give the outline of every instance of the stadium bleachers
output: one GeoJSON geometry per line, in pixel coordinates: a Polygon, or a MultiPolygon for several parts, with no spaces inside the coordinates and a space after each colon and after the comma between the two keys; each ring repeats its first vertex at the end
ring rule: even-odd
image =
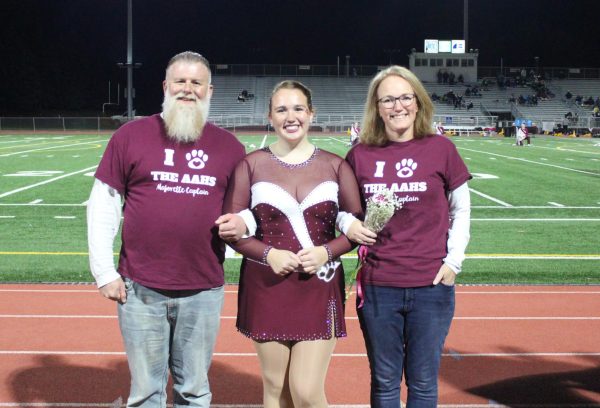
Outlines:
{"type": "MultiPolygon", "coordinates": [[[[362,119],[365,97],[371,77],[336,77],[302,76],[294,77],[266,76],[216,75],[213,77],[214,91],[211,107],[211,120],[220,125],[227,126],[262,126],[266,124],[269,96],[274,86],[283,79],[297,79],[309,87],[313,92],[313,104],[316,109],[315,124],[331,130],[344,130],[351,123],[362,119]],[[255,97],[244,102],[237,102],[237,96],[244,88],[255,97]]],[[[456,109],[453,104],[440,101],[434,102],[435,110],[434,121],[443,123],[447,129],[471,130],[496,126],[498,113],[510,116],[530,120],[538,127],[547,129],[559,125],[567,124],[571,127],[586,128],[590,129],[599,126],[599,120],[591,117],[591,107],[579,106],[564,98],[565,91],[570,90],[573,95],[591,96],[595,98],[600,95],[600,80],[552,80],[545,84],[556,97],[544,100],[539,99],[537,105],[521,104],[510,102],[511,97],[534,95],[535,91],[527,86],[499,88],[493,81],[485,88],[480,84],[454,84],[424,83],[429,95],[435,93],[440,97],[451,90],[457,95],[464,95],[468,87],[479,85],[480,96],[463,96],[464,106],[456,109]],[[565,119],[565,114],[570,111],[579,117],[574,121],[565,119]],[[464,105],[473,102],[473,109],[467,110],[464,105]]]]}

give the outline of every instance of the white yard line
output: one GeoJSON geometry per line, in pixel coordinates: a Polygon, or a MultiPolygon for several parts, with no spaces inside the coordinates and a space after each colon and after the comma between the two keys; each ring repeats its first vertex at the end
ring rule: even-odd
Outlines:
{"type": "Polygon", "coordinates": [[[495,198],[469,187],[469,191],[470,191],[482,197],[492,201],[503,206],[508,207],[512,207],[512,205],[495,198]]]}
{"type": "Polygon", "coordinates": [[[266,141],[268,137],[268,134],[265,134],[261,142],[260,148],[263,148],[265,145],[266,141]]]}
{"type": "Polygon", "coordinates": [[[348,140],[350,139],[346,140],[342,140],[337,138],[331,137],[332,140],[342,143],[345,145],[348,145],[349,141],[348,140]]]}
{"type": "Polygon", "coordinates": [[[99,141],[95,141],[78,143],[68,145],[64,145],[54,146],[36,149],[29,150],[18,152],[2,154],[0,154],[0,157],[7,157],[15,155],[27,153],[53,149],[57,149],[82,145],[93,144],[97,144],[103,142],[103,140],[99,141]]]}
{"type": "Polygon", "coordinates": [[[508,207],[504,206],[471,206],[471,209],[555,209],[600,209],[600,206],[564,206],[560,207],[552,206],[512,206],[508,207]]]}
{"type": "Polygon", "coordinates": [[[74,175],[86,172],[91,170],[97,168],[97,165],[91,167],[66,174],[50,179],[27,186],[23,187],[10,191],[0,194],[0,198],[1,198],[27,190],[33,188],[53,182],[74,175]]]}
{"type": "Polygon", "coordinates": [[[600,218],[471,218],[471,221],[482,221],[486,222],[493,221],[507,221],[512,222],[510,221],[527,222],[550,222],[554,221],[561,222],[587,222],[600,221],[600,218]]]}
{"type": "Polygon", "coordinates": [[[596,176],[600,176],[600,173],[589,172],[589,171],[575,169],[548,163],[544,163],[526,159],[518,157],[504,155],[471,149],[462,147],[457,147],[460,149],[487,155],[495,156],[507,159],[514,160],[545,166],[551,167],[574,172],[596,176]]]}

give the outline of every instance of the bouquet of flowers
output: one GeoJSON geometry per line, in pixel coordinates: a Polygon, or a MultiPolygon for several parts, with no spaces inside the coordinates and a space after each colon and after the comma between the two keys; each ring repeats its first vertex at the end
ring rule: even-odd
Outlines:
{"type": "MultiPolygon", "coordinates": [[[[390,189],[386,188],[372,195],[367,201],[364,226],[375,233],[379,233],[384,227],[386,223],[390,220],[397,210],[402,209],[402,203],[390,189]]],[[[355,279],[357,283],[357,290],[358,296],[362,299],[360,280],[360,271],[368,252],[367,246],[360,246],[358,250],[358,258],[359,264],[352,274],[348,285],[346,289],[346,299],[350,296],[352,287],[355,279]]],[[[359,309],[362,305],[362,300],[359,306],[359,309]]]]}
{"type": "Polygon", "coordinates": [[[367,203],[366,214],[364,222],[365,227],[376,233],[380,232],[396,211],[402,207],[402,203],[390,189],[386,188],[385,189],[376,193],[368,199],[367,203]]]}

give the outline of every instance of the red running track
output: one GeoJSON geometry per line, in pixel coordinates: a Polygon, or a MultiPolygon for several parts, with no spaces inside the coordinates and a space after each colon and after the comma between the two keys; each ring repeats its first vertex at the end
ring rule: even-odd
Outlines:
{"type": "MultiPolygon", "coordinates": [[[[440,375],[440,407],[457,407],[600,407],[600,286],[458,286],[457,291],[457,310],[445,348],[440,375]]],[[[93,285],[14,285],[4,284],[0,289],[0,407],[109,407],[121,397],[125,400],[128,393],[129,374],[118,327],[115,305],[100,296],[93,285]]],[[[261,383],[258,361],[250,341],[235,331],[236,286],[228,286],[221,329],[210,374],[214,406],[259,406],[261,402],[261,383]]],[[[354,308],[350,306],[347,311],[348,338],[339,340],[328,372],[327,393],[330,404],[339,406],[368,405],[369,373],[363,342],[354,308]]]]}

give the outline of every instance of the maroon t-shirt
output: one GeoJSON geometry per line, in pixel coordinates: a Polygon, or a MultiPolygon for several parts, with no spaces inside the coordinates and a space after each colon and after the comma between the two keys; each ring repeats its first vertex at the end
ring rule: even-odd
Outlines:
{"type": "Polygon", "coordinates": [[[223,199],[233,171],[236,165],[246,154],[242,144],[229,132],[207,123],[200,138],[194,143],[177,143],[166,136],[163,119],[158,114],[122,125],[112,136],[94,177],[118,190],[125,200],[121,250],[118,269],[120,274],[148,287],[173,290],[211,288],[223,285],[224,244],[219,238],[214,222],[222,212],[223,199]]]}
{"type": "Polygon", "coordinates": [[[409,287],[425,286],[432,283],[447,254],[447,241],[449,225],[449,214],[448,193],[469,180],[471,176],[452,142],[443,136],[432,135],[421,139],[404,142],[393,142],[381,147],[358,145],[352,148],[346,158],[355,172],[361,191],[363,203],[383,186],[393,190],[404,206],[398,210],[378,235],[377,243],[368,248],[367,258],[363,268],[363,283],[380,286],[409,287]]]}

